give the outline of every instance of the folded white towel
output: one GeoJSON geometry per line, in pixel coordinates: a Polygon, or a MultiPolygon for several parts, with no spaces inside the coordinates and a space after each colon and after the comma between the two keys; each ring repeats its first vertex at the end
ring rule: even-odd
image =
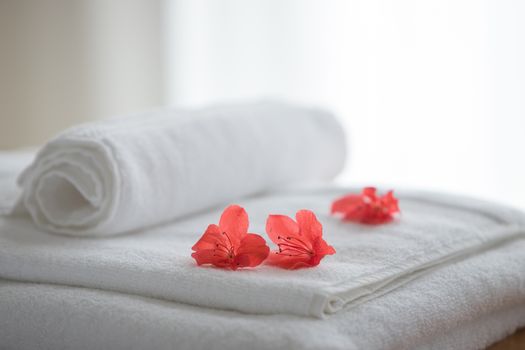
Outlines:
{"type": "Polygon", "coordinates": [[[20,189],[15,186],[17,177],[31,162],[35,155],[35,151],[28,149],[21,149],[23,150],[9,151],[0,151],[0,215],[5,215],[10,213],[13,209],[13,205],[20,196],[20,189]]]}
{"type": "Polygon", "coordinates": [[[242,200],[239,204],[245,207],[250,215],[250,232],[265,234],[265,222],[269,213],[279,213],[293,216],[298,209],[307,208],[313,210],[323,224],[325,239],[338,251],[335,255],[327,256],[317,268],[288,271],[267,266],[261,266],[253,270],[230,271],[213,268],[198,267],[190,256],[191,248],[209,224],[218,222],[222,208],[143,231],[140,235],[121,235],[102,240],[93,238],[73,239],[57,235],[48,235],[37,229],[25,218],[0,218],[0,278],[27,281],[73,285],[112,290],[210,307],[265,314],[282,313],[319,317],[341,311],[344,306],[355,305],[376,297],[436,268],[524,236],[525,219],[522,213],[487,203],[454,197],[425,194],[399,193],[402,216],[399,222],[373,227],[342,222],[329,214],[330,204],[334,198],[346,193],[349,189],[332,188],[319,190],[296,190],[242,200]]]}
{"type": "Polygon", "coordinates": [[[328,180],[335,176],[343,166],[345,155],[344,134],[340,125],[332,115],[323,111],[298,107],[278,103],[263,102],[247,104],[217,106],[193,111],[158,111],[81,126],[68,130],[47,144],[38,154],[34,162],[18,180],[24,191],[19,206],[28,211],[38,226],[49,231],[73,235],[111,235],[162,223],[228,201],[288,183],[328,180]]]}
{"type": "Polygon", "coordinates": [[[208,349],[292,349],[373,350],[420,349],[475,350],[484,348],[525,325],[525,241],[520,241],[437,270],[410,283],[388,294],[323,320],[285,315],[252,315],[197,307],[112,292],[63,286],[0,281],[0,348],[21,350],[32,349],[123,349],[127,350],[144,349],[158,350],[167,349],[191,350],[208,349]]]}

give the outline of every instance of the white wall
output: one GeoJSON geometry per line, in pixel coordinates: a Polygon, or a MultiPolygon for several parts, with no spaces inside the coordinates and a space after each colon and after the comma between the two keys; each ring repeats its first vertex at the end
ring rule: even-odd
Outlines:
{"type": "Polygon", "coordinates": [[[273,96],[326,106],[339,114],[350,135],[351,149],[348,168],[340,179],[345,182],[416,187],[467,193],[525,206],[525,166],[523,160],[525,141],[525,2],[517,0],[484,1],[464,0],[110,0],[2,0],[0,6],[0,149],[38,144],[63,128],[82,121],[148,108],[163,103],[193,105],[228,99],[273,96]]]}
{"type": "Polygon", "coordinates": [[[162,103],[163,74],[162,59],[162,0],[0,0],[0,149],[41,144],[45,140],[65,127],[88,120],[148,108],[162,103]]]}
{"type": "Polygon", "coordinates": [[[167,100],[174,104],[193,105],[227,99],[274,96],[323,105],[336,111],[351,135],[351,154],[348,167],[340,180],[347,182],[415,187],[460,192],[508,202],[525,207],[525,167],[522,160],[525,147],[525,20],[525,3],[517,0],[483,2],[475,0],[354,0],[348,1],[278,0],[168,0],[168,73],[167,100]]]}

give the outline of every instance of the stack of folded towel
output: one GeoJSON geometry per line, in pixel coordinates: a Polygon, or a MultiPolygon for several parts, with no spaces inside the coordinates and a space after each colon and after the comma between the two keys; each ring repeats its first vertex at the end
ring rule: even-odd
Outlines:
{"type": "MultiPolygon", "coordinates": [[[[398,193],[403,217],[387,225],[373,226],[345,223],[330,215],[330,203],[337,197],[356,190],[318,183],[332,179],[341,170],[345,157],[345,135],[334,117],[323,111],[270,102],[217,106],[195,111],[161,111],[82,126],[64,132],[41,149],[30,166],[19,176],[20,195],[10,214],[0,219],[0,349],[58,348],[169,349],[249,348],[254,349],[475,349],[485,347],[525,325],[525,215],[513,209],[468,198],[409,191],[398,193]],[[250,231],[264,235],[267,215],[278,213],[292,216],[303,207],[314,211],[323,225],[324,237],[338,251],[316,267],[292,271],[267,266],[233,271],[197,266],[191,258],[191,248],[209,224],[217,222],[223,208],[233,202],[245,207],[250,216],[250,231]]],[[[0,178],[0,193],[14,193],[13,175],[0,178]]]]}

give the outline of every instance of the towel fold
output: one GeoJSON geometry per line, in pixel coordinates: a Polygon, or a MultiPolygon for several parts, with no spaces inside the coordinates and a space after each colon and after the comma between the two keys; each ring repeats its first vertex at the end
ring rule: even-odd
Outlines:
{"type": "Polygon", "coordinates": [[[325,240],[337,250],[336,255],[328,256],[315,268],[289,271],[263,265],[253,270],[231,271],[197,266],[190,256],[191,248],[210,223],[217,223],[223,208],[218,208],[165,225],[144,230],[140,235],[119,235],[102,240],[93,238],[74,239],[43,233],[22,217],[0,219],[0,278],[25,281],[63,284],[118,291],[196,305],[259,314],[290,314],[319,317],[341,312],[345,307],[356,306],[393,290],[418,277],[426,275],[439,268],[524,237],[525,221],[522,213],[504,207],[470,199],[423,193],[398,193],[402,214],[401,220],[382,226],[365,226],[342,222],[329,214],[330,204],[334,198],[356,189],[325,188],[317,190],[291,190],[242,200],[238,203],[244,207],[250,215],[250,231],[265,236],[265,222],[269,212],[293,216],[298,209],[308,208],[314,211],[323,225],[325,240]]]}
{"type": "Polygon", "coordinates": [[[131,350],[146,349],[243,349],[266,350],[290,349],[373,350],[420,349],[475,350],[484,348],[525,325],[525,276],[523,269],[525,262],[525,241],[519,241],[434,271],[388,294],[323,320],[285,315],[252,315],[197,307],[130,295],[90,289],[53,285],[0,281],[0,344],[9,349],[121,349],[131,350]]]}
{"type": "Polygon", "coordinates": [[[332,115],[323,111],[269,102],[216,106],[198,110],[160,111],[79,126],[63,133],[45,145],[32,164],[18,180],[23,192],[17,208],[29,212],[37,226],[48,231],[72,235],[99,236],[121,233],[165,222],[241,197],[257,193],[289,183],[305,182],[331,179],[341,170],[345,157],[345,142],[342,128],[332,115]]]}
{"type": "Polygon", "coordinates": [[[8,215],[13,209],[14,204],[20,196],[20,189],[15,186],[17,177],[31,162],[35,155],[35,151],[31,149],[20,149],[22,150],[10,151],[0,151],[0,215],[8,215]]]}

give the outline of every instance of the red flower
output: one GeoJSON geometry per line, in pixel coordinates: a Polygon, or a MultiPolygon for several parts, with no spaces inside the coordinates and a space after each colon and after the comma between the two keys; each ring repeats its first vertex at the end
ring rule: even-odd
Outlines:
{"type": "Polygon", "coordinates": [[[380,197],[376,195],[376,188],[372,187],[365,187],[361,194],[349,194],[340,198],[333,202],[331,210],[332,213],[339,213],[343,214],[343,220],[352,221],[368,224],[380,224],[390,222],[400,211],[398,205],[398,201],[394,196],[392,190],[380,197]]]}
{"type": "Polygon", "coordinates": [[[222,268],[229,268],[235,270],[242,267],[254,267],[260,264],[268,257],[269,249],[264,238],[259,235],[251,233],[247,233],[249,222],[247,213],[244,209],[236,205],[231,205],[225,209],[221,216],[219,225],[212,224],[208,226],[204,234],[192,248],[193,251],[192,256],[196,261],[198,265],[209,264],[222,268]]]}
{"type": "Polygon", "coordinates": [[[296,222],[287,216],[281,215],[270,215],[267,220],[266,227],[267,233],[272,241],[278,246],[279,250],[271,253],[268,259],[268,263],[274,265],[287,269],[296,269],[304,267],[312,267],[318,265],[325,255],[330,255],[335,254],[335,250],[332,246],[328,245],[322,237],[322,225],[317,219],[314,213],[308,210],[299,210],[296,215],[296,222]]]}

